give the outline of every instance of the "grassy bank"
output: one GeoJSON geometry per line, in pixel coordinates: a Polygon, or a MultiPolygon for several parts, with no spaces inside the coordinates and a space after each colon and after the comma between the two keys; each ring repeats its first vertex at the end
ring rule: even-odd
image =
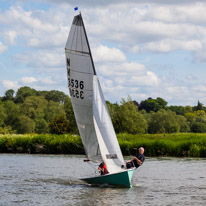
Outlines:
{"type": "MultiPolygon", "coordinates": [[[[175,134],[152,134],[137,135],[123,134],[119,134],[118,137],[119,142],[123,155],[133,155],[137,152],[137,148],[141,146],[145,147],[145,152],[146,156],[164,156],[187,157],[206,157],[206,134],[186,133],[179,133],[175,134]]],[[[83,147],[79,136],[69,134],[63,135],[53,135],[49,134],[43,135],[0,135],[0,153],[29,153],[36,154],[34,153],[53,154],[84,154],[83,147]]]]}

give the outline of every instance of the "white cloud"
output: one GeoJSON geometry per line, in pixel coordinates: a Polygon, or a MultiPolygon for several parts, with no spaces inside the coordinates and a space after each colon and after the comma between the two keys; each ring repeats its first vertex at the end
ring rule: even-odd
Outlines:
{"type": "Polygon", "coordinates": [[[1,42],[0,43],[0,54],[4,52],[4,51],[8,49],[8,47],[1,42]]]}
{"type": "Polygon", "coordinates": [[[7,89],[16,89],[20,86],[19,85],[17,81],[3,80],[2,83],[3,87],[7,89]]]}
{"type": "Polygon", "coordinates": [[[194,51],[198,51],[202,49],[202,43],[198,40],[191,40],[186,41],[182,40],[174,40],[167,39],[160,41],[156,42],[152,42],[144,45],[146,46],[143,47],[144,50],[163,52],[168,52],[176,50],[183,50],[194,51]]]}
{"type": "MultiPolygon", "coordinates": [[[[162,56],[156,59],[151,54],[171,52],[175,52],[179,50],[186,52],[190,52],[193,58],[188,57],[188,67],[193,59],[193,64],[200,63],[206,63],[206,42],[205,38],[206,34],[206,17],[204,9],[206,7],[206,3],[188,0],[183,2],[175,0],[171,1],[157,0],[138,1],[132,0],[126,2],[121,0],[107,1],[85,1],[81,4],[85,5],[83,15],[87,32],[96,66],[97,71],[100,75],[100,79],[104,90],[110,97],[112,101],[119,101],[120,98],[130,95],[140,101],[144,98],[160,96],[169,101],[182,103],[191,102],[198,98],[203,98],[205,91],[205,86],[203,81],[201,86],[199,80],[202,75],[200,70],[197,64],[196,79],[192,78],[184,78],[194,76],[192,72],[185,74],[183,79],[179,76],[179,72],[173,71],[174,76],[169,78],[162,78],[169,73],[158,68],[163,67],[162,62],[162,56]],[[144,65],[142,60],[142,59],[148,59],[144,65]],[[92,4],[92,8],[88,5],[92,4]]],[[[76,4],[73,0],[69,2],[65,0],[58,1],[58,4],[49,4],[47,9],[37,8],[24,9],[24,1],[19,0],[20,4],[14,4],[11,8],[0,11],[0,24],[1,28],[0,37],[0,53],[8,50],[12,55],[9,60],[0,59],[0,64],[7,66],[9,74],[18,70],[18,79],[15,81],[6,80],[0,82],[5,88],[21,86],[23,84],[30,84],[36,88],[41,89],[60,88],[64,90],[66,87],[66,82],[64,48],[74,14],[72,2],[76,4]],[[12,64],[13,59],[17,60],[18,64],[12,64]],[[66,2],[62,5],[60,2],[66,2]],[[26,74],[21,69],[23,68],[26,74]]],[[[179,69],[183,74],[184,66],[177,62],[172,65],[170,61],[167,66],[173,69],[179,69]]],[[[52,2],[57,3],[55,0],[44,0],[38,2],[52,2]]]]}
{"type": "Polygon", "coordinates": [[[45,72],[47,72],[51,70],[53,68],[61,67],[65,66],[65,58],[63,52],[61,53],[54,53],[42,51],[38,51],[38,52],[29,53],[19,54],[16,55],[15,58],[17,61],[22,63],[30,67],[41,69],[43,68],[45,72]]]}
{"type": "Polygon", "coordinates": [[[43,77],[45,78],[40,78],[39,81],[41,84],[46,85],[55,85],[56,82],[54,80],[53,81],[51,77],[43,77]]]}
{"type": "Polygon", "coordinates": [[[108,76],[114,76],[118,77],[121,76],[123,77],[128,76],[132,77],[133,75],[137,75],[137,74],[141,75],[145,70],[145,65],[134,62],[122,62],[124,63],[114,64],[104,64],[99,67],[99,73],[100,71],[101,75],[108,76]]]}
{"type": "Polygon", "coordinates": [[[126,59],[125,55],[118,49],[116,48],[110,48],[106,46],[101,45],[93,49],[94,59],[95,62],[122,62],[126,60],[126,59]]]}
{"type": "Polygon", "coordinates": [[[20,79],[19,82],[25,84],[31,84],[35,82],[37,82],[36,78],[32,77],[24,77],[20,79]]]}
{"type": "Polygon", "coordinates": [[[144,75],[139,76],[138,73],[136,76],[132,76],[131,81],[134,85],[149,86],[155,87],[158,86],[159,82],[159,80],[158,76],[154,73],[150,71],[146,71],[144,74],[144,75]]]}
{"type": "Polygon", "coordinates": [[[6,42],[7,42],[12,45],[16,44],[15,43],[15,39],[17,36],[17,35],[16,31],[9,30],[11,31],[5,31],[4,36],[6,37],[4,37],[6,42]]]}

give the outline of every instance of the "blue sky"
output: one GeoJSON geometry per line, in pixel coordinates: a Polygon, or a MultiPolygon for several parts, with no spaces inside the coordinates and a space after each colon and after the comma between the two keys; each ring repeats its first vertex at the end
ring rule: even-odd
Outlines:
{"type": "Polygon", "coordinates": [[[6,90],[11,89],[17,90],[24,85],[39,90],[50,90],[54,89],[62,91],[68,94],[64,52],[64,48],[72,21],[74,15],[79,14],[72,9],[77,6],[82,12],[96,68],[106,99],[112,102],[120,102],[122,98],[130,97],[139,102],[150,97],[155,98],[160,97],[166,100],[169,105],[196,105],[198,100],[206,106],[206,83],[205,79],[206,73],[205,67],[206,59],[206,15],[205,10],[206,2],[186,0],[179,1],[173,0],[166,1],[162,0],[153,1],[149,0],[130,0],[126,1],[120,0],[102,1],[86,0],[82,1],[74,0],[0,0],[0,96],[3,96],[6,90]]]}

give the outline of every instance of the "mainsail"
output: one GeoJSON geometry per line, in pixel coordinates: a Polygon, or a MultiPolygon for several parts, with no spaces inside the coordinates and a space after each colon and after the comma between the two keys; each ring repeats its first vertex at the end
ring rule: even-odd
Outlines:
{"type": "Polygon", "coordinates": [[[68,88],[69,86],[70,95],[77,124],[85,151],[86,154],[89,160],[96,162],[103,160],[105,163],[109,172],[112,173],[123,171],[125,166],[124,160],[118,143],[110,117],[99,82],[97,77],[88,41],[83,21],[81,14],[74,17],[65,50],[67,66],[68,88]]]}

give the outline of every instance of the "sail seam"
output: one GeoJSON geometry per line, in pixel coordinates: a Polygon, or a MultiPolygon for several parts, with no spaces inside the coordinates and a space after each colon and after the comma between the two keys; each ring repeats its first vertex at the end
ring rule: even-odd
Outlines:
{"type": "MultiPolygon", "coordinates": [[[[93,75],[93,73],[81,72],[70,69],[70,73],[71,71],[77,73],[88,74],[93,75]]],[[[93,91],[92,89],[91,91],[93,91]]]]}
{"type": "Polygon", "coordinates": [[[74,103],[74,104],[78,106],[87,107],[87,108],[92,106],[86,106],[74,103]]]}
{"type": "Polygon", "coordinates": [[[71,51],[71,52],[65,52],[65,53],[74,54],[72,52],[76,52],[78,53],[90,55],[89,52],[80,51],[78,50],[66,49],[66,51],[68,50],[71,51]]]}

